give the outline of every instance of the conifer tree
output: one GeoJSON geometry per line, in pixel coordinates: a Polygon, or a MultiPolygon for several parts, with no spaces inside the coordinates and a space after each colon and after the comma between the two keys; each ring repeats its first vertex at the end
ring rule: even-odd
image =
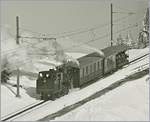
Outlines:
{"type": "Polygon", "coordinates": [[[121,34],[120,33],[117,39],[117,45],[125,44],[124,43],[124,39],[123,39],[121,34]]]}
{"type": "Polygon", "coordinates": [[[143,21],[143,28],[140,30],[138,38],[138,47],[141,48],[146,48],[144,47],[148,46],[149,40],[149,8],[147,8],[146,14],[143,21]]]}

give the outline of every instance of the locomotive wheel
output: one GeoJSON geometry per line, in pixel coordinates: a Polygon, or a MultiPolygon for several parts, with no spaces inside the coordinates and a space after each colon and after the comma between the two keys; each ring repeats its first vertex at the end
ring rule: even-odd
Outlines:
{"type": "Polygon", "coordinates": [[[40,99],[43,100],[43,95],[41,95],[40,99]]]}
{"type": "Polygon", "coordinates": [[[65,89],[64,91],[64,95],[68,94],[69,90],[70,89],[65,89]]]}
{"type": "Polygon", "coordinates": [[[55,94],[56,98],[59,98],[61,96],[60,93],[61,92],[59,92],[55,94]]]}
{"type": "Polygon", "coordinates": [[[56,98],[56,96],[53,92],[51,95],[51,100],[55,100],[56,98]]]}
{"type": "Polygon", "coordinates": [[[44,96],[44,100],[48,100],[48,94],[45,94],[44,96]]]}
{"type": "Polygon", "coordinates": [[[62,96],[66,95],[65,94],[63,89],[60,94],[62,96]]]}
{"type": "Polygon", "coordinates": [[[58,98],[60,98],[62,96],[60,91],[58,94],[58,98]]]}
{"type": "Polygon", "coordinates": [[[42,93],[41,98],[43,100],[48,100],[48,94],[44,93],[42,93]]]}

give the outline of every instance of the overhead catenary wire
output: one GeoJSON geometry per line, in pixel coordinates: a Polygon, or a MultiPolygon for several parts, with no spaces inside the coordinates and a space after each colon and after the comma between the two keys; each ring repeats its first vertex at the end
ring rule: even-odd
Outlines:
{"type": "MultiPolygon", "coordinates": [[[[127,14],[134,13],[135,14],[139,14],[139,12],[138,13],[134,11],[137,11],[134,9],[135,10],[131,9],[133,10],[129,9],[126,8],[122,7],[121,7],[116,4],[115,3],[114,7],[119,9],[121,9],[117,11],[120,12],[122,12],[127,14]]],[[[144,12],[140,12],[140,13],[144,14],[144,12]]]]}
{"type": "MultiPolygon", "coordinates": [[[[79,47],[85,44],[87,44],[98,40],[103,39],[109,36],[111,34],[107,33],[109,34],[104,35],[92,40],[90,40],[86,42],[75,45],[65,49],[63,50],[67,50],[70,49],[74,47],[79,47]]],[[[118,31],[113,34],[117,34],[118,33],[126,30],[133,27],[137,27],[136,26],[135,24],[134,26],[125,28],[118,31]]]]}
{"type": "MultiPolygon", "coordinates": [[[[39,39],[48,38],[50,37],[42,37],[44,38],[40,37],[39,38],[37,37],[20,37],[23,38],[32,38],[30,39],[34,38],[37,39],[35,38],[39,39]]],[[[61,36],[64,38],[66,36],[61,36]]],[[[136,24],[138,23],[137,21],[136,24]]],[[[89,30],[92,31],[94,30],[89,30]]],[[[68,37],[67,35],[66,37],[68,37]]],[[[46,41],[47,41],[47,40],[46,39],[46,41]]]]}
{"type": "MultiPolygon", "coordinates": [[[[61,33],[47,34],[46,35],[52,35],[50,36],[54,35],[53,36],[55,35],[60,35],[65,34],[69,35],[67,34],[72,33],[80,31],[82,32],[83,31],[84,33],[84,30],[98,29],[100,27],[104,25],[107,25],[109,22],[106,23],[102,25],[99,25],[92,28],[79,29],[68,31],[63,32],[61,33]]],[[[122,18],[114,20],[114,22],[116,22],[126,18],[134,14],[138,14],[134,12],[132,12],[133,10],[132,11],[125,8],[123,8],[119,6],[115,5],[115,7],[120,9],[122,11],[118,11],[119,14],[120,13],[127,14],[129,15],[122,18]]],[[[23,28],[22,27],[19,29],[29,31],[33,33],[40,34],[38,35],[43,35],[44,34],[45,35],[44,33],[34,31],[29,29],[23,28]]],[[[114,13],[117,13],[117,12],[114,11],[114,13]]]]}
{"type": "MultiPolygon", "coordinates": [[[[91,40],[83,43],[81,43],[77,45],[72,46],[68,48],[66,48],[62,50],[67,50],[74,47],[80,47],[81,45],[84,45],[84,44],[90,43],[97,40],[102,39],[108,37],[109,34],[104,35],[93,40],[91,40]]],[[[132,28],[137,26],[137,24],[134,24],[135,25],[129,26],[127,28],[124,28],[120,30],[115,32],[114,34],[120,33],[118,33],[124,31],[130,28],[132,28]]],[[[29,61],[33,61],[30,58],[27,58],[26,60],[19,61],[21,62],[21,65],[26,64],[26,63],[29,63],[29,61]],[[27,62],[28,61],[28,62],[27,62]]],[[[44,55],[47,55],[50,56],[50,54],[44,54],[44,55]]],[[[33,55],[40,55],[40,54],[33,54],[33,55]]],[[[42,48],[34,47],[40,49],[42,48]]],[[[52,56],[54,56],[53,54],[52,56]]],[[[42,55],[43,55],[43,54],[42,55]]]]}
{"type": "MultiPolygon", "coordinates": [[[[109,32],[108,34],[106,34],[95,39],[91,40],[81,43],[80,43],[76,45],[71,46],[67,48],[62,49],[64,50],[67,50],[75,47],[79,47],[85,44],[87,44],[98,40],[103,39],[109,36],[109,32]]],[[[126,27],[127,28],[120,29],[120,30],[115,32],[114,34],[116,34],[120,32],[124,31],[130,28],[137,27],[137,24],[134,24],[134,25],[126,27]]],[[[34,54],[37,55],[39,54],[34,54]]],[[[45,55],[46,55],[46,54],[45,53],[45,55]]]]}
{"type": "MultiPolygon", "coordinates": [[[[42,39],[41,42],[38,43],[34,43],[34,44],[33,43],[30,43],[34,47],[36,48],[36,46],[35,45],[43,42],[43,39],[45,39],[48,38],[48,39],[53,39],[53,38],[51,38],[51,37],[49,38],[49,37],[22,37],[22,38],[26,38],[26,39],[42,39]],[[33,45],[34,45],[34,46],[33,45]]],[[[10,51],[11,54],[11,51],[13,51],[14,50],[15,51],[17,49],[21,48],[21,47],[17,47],[16,49],[11,49],[11,50],[3,51],[3,52],[9,52],[10,51]]],[[[26,41],[28,44],[29,42],[26,41]]],[[[93,31],[93,30],[90,30],[90,31],[93,31]]],[[[2,53],[2,56],[4,53],[2,53]]],[[[141,20],[144,18],[140,19],[141,20]]],[[[119,19],[117,21],[119,21],[119,19]]],[[[48,40],[46,40],[47,42],[48,40]]],[[[54,39],[56,39],[54,38],[54,39]]],[[[136,22],[137,23],[137,22],[136,22]]],[[[64,36],[63,36],[64,37],[64,36]]],[[[39,40],[40,41],[40,40],[39,40]]],[[[6,54],[6,53],[5,53],[6,54]]]]}
{"type": "MultiPolygon", "coordinates": [[[[101,28],[106,27],[110,25],[108,21],[107,23],[100,25],[95,26],[90,28],[80,29],[70,31],[62,32],[62,33],[48,34],[36,32],[29,29],[21,28],[20,29],[29,31],[29,32],[38,34],[44,36],[49,36],[47,35],[54,36],[56,35],[56,38],[68,37],[80,34],[90,32],[92,30],[96,30],[101,28]]],[[[123,17],[122,17],[118,19],[114,20],[114,23],[125,19],[126,18],[127,18],[132,15],[128,15],[123,17]]],[[[35,39],[39,39],[41,38],[37,38],[35,37],[35,39]]],[[[33,38],[34,38],[34,37],[30,37],[33,38]]]]}
{"type": "MultiPolygon", "coordinates": [[[[115,4],[114,7],[119,9],[121,9],[117,12],[120,13],[126,14],[124,13],[129,14],[135,13],[133,14],[139,14],[139,11],[138,13],[134,12],[137,10],[131,10],[130,8],[130,10],[126,8],[122,7],[119,6],[115,4]],[[121,10],[121,11],[120,12],[120,10],[121,10]]],[[[143,14],[144,14],[144,12],[140,12],[143,14]]]]}
{"type": "MultiPolygon", "coordinates": [[[[58,39],[59,38],[63,38],[72,36],[77,35],[88,32],[94,31],[96,28],[89,28],[91,29],[80,31],[81,32],[77,32],[65,35],[59,36],[54,37],[58,39]]],[[[26,38],[35,39],[39,39],[50,38],[52,37],[45,37],[47,36],[40,37],[36,37],[32,36],[34,37],[23,36],[20,38],[26,38]]],[[[126,17],[128,16],[122,18],[121,19],[127,18],[126,17]]],[[[120,19],[117,19],[118,22],[120,19]]],[[[112,24],[115,25],[119,25],[117,24],[112,24]]],[[[131,15],[127,15],[129,16],[131,15]]],[[[107,25],[109,25],[108,23],[107,25]]],[[[105,26],[106,26],[106,25],[105,24],[105,26]]],[[[45,35],[46,35],[46,34],[45,33],[45,35]]]]}
{"type": "MultiPolygon", "coordinates": [[[[13,54],[17,54],[18,51],[19,51],[18,49],[22,49],[24,47],[24,48],[30,48],[31,47],[31,48],[35,48],[42,51],[43,52],[45,51],[41,48],[35,46],[35,44],[34,43],[30,43],[30,42],[24,40],[24,42],[28,43],[28,44],[30,44],[30,45],[23,45],[14,49],[12,49],[7,51],[3,51],[3,53],[1,54],[2,56],[7,54],[9,56],[9,54],[12,54],[12,55],[10,55],[11,57],[13,54]]],[[[47,50],[47,52],[50,52],[54,50],[47,50]]],[[[36,43],[37,44],[37,43],[36,43]]],[[[44,54],[44,53],[43,53],[44,54]]],[[[46,54],[46,53],[45,54],[46,54]]],[[[47,53],[48,54],[48,53],[47,53]]],[[[50,54],[50,53],[49,54],[50,54]]]]}
{"type": "MultiPolygon", "coordinates": [[[[64,49],[65,50],[69,49],[73,47],[81,46],[81,45],[90,43],[91,42],[99,40],[105,38],[109,36],[109,32],[108,34],[106,34],[97,38],[84,42],[76,45],[74,45],[68,48],[64,49]]],[[[30,44],[32,46],[26,45],[26,47],[30,47],[33,46],[31,47],[36,48],[43,51],[44,50],[40,48],[35,46],[37,44],[43,43],[43,41],[42,41],[38,43],[33,43],[23,40],[25,42],[30,44]]],[[[120,30],[114,33],[115,34],[126,30],[133,27],[137,26],[137,24],[134,24],[132,27],[131,25],[126,28],[120,30]]],[[[7,54],[18,51],[19,50],[16,50],[22,47],[19,47],[16,49],[12,49],[13,50],[15,50],[11,52],[11,50],[10,51],[9,53],[4,53],[7,54]]],[[[2,55],[3,55],[3,54],[2,53],[2,55]]]]}
{"type": "MultiPolygon", "coordinates": [[[[70,34],[59,36],[56,38],[68,37],[80,34],[88,32],[95,31],[96,30],[110,25],[110,23],[105,23],[105,24],[98,26],[93,27],[91,28],[87,28],[87,29],[82,31],[76,32],[70,34]]],[[[117,22],[123,20],[131,15],[127,15],[127,16],[114,20],[114,22],[117,22]]]]}
{"type": "MultiPolygon", "coordinates": [[[[66,49],[63,50],[65,50],[69,49],[73,47],[78,47],[84,44],[87,44],[98,40],[103,39],[109,36],[111,34],[108,34],[104,35],[92,40],[90,40],[86,42],[75,45],[66,49]]],[[[128,27],[120,30],[114,33],[115,34],[119,33],[120,32],[121,32],[133,27],[134,27],[138,26],[136,24],[132,26],[130,26],[128,27]]]]}

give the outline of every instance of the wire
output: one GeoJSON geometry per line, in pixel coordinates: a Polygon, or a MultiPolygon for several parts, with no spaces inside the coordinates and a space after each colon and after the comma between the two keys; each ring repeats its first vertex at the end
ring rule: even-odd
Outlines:
{"type": "MultiPolygon", "coordinates": [[[[36,43],[34,44],[24,40],[24,42],[31,44],[33,48],[36,48],[42,51],[43,51],[43,49],[35,46],[36,44],[40,44],[38,43],[36,43]]],[[[42,43],[41,41],[40,43],[42,43]]]]}
{"type": "Polygon", "coordinates": [[[131,10],[125,8],[119,7],[121,6],[114,5],[115,7],[121,9],[119,10],[123,10],[127,12],[131,12],[131,10]]]}
{"type": "MultiPolygon", "coordinates": [[[[90,43],[107,37],[111,34],[107,33],[109,34],[104,35],[92,40],[90,40],[86,42],[80,43],[76,45],[74,45],[68,48],[63,49],[63,50],[67,50],[75,47],[80,47],[82,45],[90,43]]],[[[132,28],[138,26],[135,24],[131,26],[129,26],[126,28],[124,28],[114,33],[115,34],[119,33],[120,32],[124,31],[130,28],[132,28]]],[[[38,54],[37,53],[37,55],[38,55],[38,54]]]]}
{"type": "MultiPolygon", "coordinates": [[[[38,39],[45,39],[46,41],[46,38],[49,39],[54,39],[56,38],[52,38],[42,37],[21,37],[24,38],[28,38],[35,39],[33,38],[38,39]]],[[[35,46],[35,45],[43,42],[44,41],[42,41],[38,43],[32,44],[34,43],[30,43],[27,41],[24,42],[28,43],[32,45],[32,47],[39,49],[43,51],[44,50],[35,46]]],[[[23,47],[17,47],[19,48],[8,50],[7,52],[11,51],[10,54],[12,51],[12,50],[16,50],[17,51],[13,51],[14,52],[18,51],[17,50],[18,49],[23,47]]],[[[122,19],[127,17],[128,16],[121,18],[122,19]]],[[[120,19],[116,20],[119,21],[120,21],[120,19]]],[[[92,30],[90,30],[90,31],[94,31],[92,30]]],[[[108,34],[105,35],[108,36],[108,34]]],[[[9,53],[4,53],[7,54],[9,53]]],[[[86,43],[88,43],[87,41],[86,43]]],[[[94,28],[93,27],[93,29],[94,29],[94,28]]],[[[86,31],[87,31],[87,30],[86,29],[86,31]]],[[[77,34],[77,33],[76,32],[76,34],[77,34]]],[[[63,35],[63,37],[64,37],[64,36],[63,35]]],[[[102,37],[103,37],[103,36],[102,35],[102,37]]],[[[104,35],[104,37],[105,37],[105,36],[104,35]]],[[[97,39],[96,38],[96,40],[97,40],[97,39]]],[[[48,41],[48,40],[47,39],[47,41],[48,41]]],[[[90,39],[90,41],[91,41],[91,40],[90,39]]],[[[93,41],[94,41],[94,40],[93,39],[93,41]]],[[[29,48],[29,45],[28,46],[29,48]]],[[[3,55],[4,55],[4,54],[3,53],[3,55]]],[[[89,31],[89,30],[88,30],[88,31],[89,31]]]]}
{"type": "MultiPolygon", "coordinates": [[[[97,40],[102,39],[109,36],[109,34],[107,34],[105,35],[92,40],[82,43],[81,43],[77,45],[72,46],[69,48],[63,50],[65,50],[69,49],[73,47],[81,46],[81,44],[86,44],[97,40]]],[[[24,47],[31,47],[36,48],[42,51],[43,51],[43,49],[35,46],[36,44],[40,44],[38,43],[31,43],[27,41],[23,40],[25,42],[30,44],[32,46],[27,45],[24,47]]],[[[11,54],[11,53],[19,51],[17,49],[21,48],[23,47],[19,47],[15,49],[8,50],[7,53],[3,53],[2,55],[7,54],[11,54]],[[8,53],[8,52],[9,52],[10,53],[8,53]]],[[[118,32],[116,33],[121,32],[127,29],[132,28],[130,26],[126,28],[121,30],[117,31],[118,32]]],[[[137,26],[137,24],[133,25],[136,26],[137,26]]],[[[50,51],[49,49],[48,53],[50,51]]],[[[41,41],[40,43],[42,43],[41,41]]],[[[114,34],[115,34],[115,33],[114,32],[114,34]]]]}
{"type": "MultiPolygon", "coordinates": [[[[65,37],[70,37],[70,36],[78,35],[83,33],[87,33],[87,32],[93,31],[99,29],[99,28],[103,28],[103,27],[109,26],[110,24],[104,24],[100,26],[94,27],[93,28],[88,28],[87,30],[83,30],[78,32],[74,32],[72,31],[74,33],[63,35],[62,36],[56,36],[55,38],[59,39],[58,38],[65,38],[65,37]]],[[[33,35],[32,37],[23,37],[22,35],[21,38],[28,38],[28,39],[44,39],[45,38],[45,40],[48,40],[46,38],[52,39],[51,37],[34,37],[33,35]]],[[[114,22],[118,22],[118,21],[123,20],[126,18],[130,15],[123,17],[114,21],[114,22]]],[[[69,31],[68,32],[64,32],[64,33],[69,33],[69,31]]],[[[48,35],[48,34],[43,34],[43,35],[48,35]]],[[[55,35],[57,35],[55,34],[55,35]]],[[[52,35],[52,34],[51,34],[52,35]]],[[[54,39],[54,38],[53,39],[54,39]]]]}
{"type": "MultiPolygon", "coordinates": [[[[88,42],[81,43],[77,45],[75,45],[71,47],[64,49],[65,50],[69,49],[73,47],[78,47],[84,44],[87,44],[101,39],[105,38],[109,36],[109,34],[105,34],[107,35],[104,35],[95,39],[87,41],[88,42]]],[[[115,34],[117,34],[118,33],[126,30],[133,27],[134,27],[138,26],[136,24],[132,26],[130,26],[128,27],[120,30],[114,33],[115,34]]]]}
{"type": "MultiPolygon", "coordinates": [[[[72,46],[68,48],[64,49],[65,50],[75,47],[78,47],[84,44],[86,44],[94,41],[108,37],[109,34],[105,34],[107,35],[104,35],[93,40],[88,41],[77,45],[72,46]]],[[[124,28],[114,33],[115,34],[119,33],[120,32],[124,31],[130,28],[136,27],[138,25],[135,24],[131,26],[129,26],[126,28],[124,28]]],[[[21,62],[21,65],[23,65],[28,63],[30,63],[26,61],[32,61],[32,60],[27,58],[27,59],[23,61],[19,61],[21,62]],[[23,62],[25,63],[22,63],[23,62]]],[[[35,55],[40,55],[38,54],[32,54],[35,55]]],[[[46,54],[44,55],[48,55],[50,54],[46,54]]],[[[54,56],[53,54],[52,56],[54,56]]],[[[37,48],[37,47],[36,46],[36,48],[37,48]]]]}
{"type": "MultiPolygon", "coordinates": [[[[105,27],[106,27],[110,25],[107,21],[107,23],[97,26],[90,28],[86,28],[82,30],[80,29],[75,30],[71,31],[62,32],[62,33],[48,34],[41,33],[33,31],[32,31],[28,29],[21,28],[21,29],[31,31],[29,32],[37,33],[41,35],[52,35],[50,36],[54,35],[52,36],[57,35],[62,35],[60,36],[56,36],[56,38],[61,38],[68,37],[81,34],[84,33],[90,32],[91,30],[95,30],[105,27]]],[[[128,17],[132,15],[128,15],[119,19],[114,20],[114,23],[119,21],[123,20],[128,17]]],[[[29,37],[32,39],[42,39],[42,37],[29,37]]]]}
{"type": "Polygon", "coordinates": [[[35,34],[42,35],[44,34],[42,33],[33,31],[33,30],[28,29],[20,27],[19,29],[22,30],[30,32],[35,34]]]}

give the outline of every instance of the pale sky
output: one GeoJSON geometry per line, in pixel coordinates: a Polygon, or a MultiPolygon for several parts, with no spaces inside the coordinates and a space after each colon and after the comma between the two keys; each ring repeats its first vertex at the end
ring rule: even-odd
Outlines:
{"type": "MultiPolygon", "coordinates": [[[[103,35],[110,34],[110,3],[113,2],[113,10],[116,12],[122,12],[124,13],[113,14],[113,20],[119,19],[123,17],[127,17],[126,18],[116,22],[114,22],[114,30],[113,28],[114,33],[119,30],[127,27],[136,23],[142,25],[142,20],[145,14],[146,9],[148,6],[148,0],[59,0],[55,1],[49,0],[37,0],[33,1],[29,0],[18,0],[14,1],[10,0],[2,0],[1,3],[1,25],[9,25],[12,29],[12,33],[16,34],[15,33],[15,17],[19,15],[20,23],[20,27],[31,30],[37,32],[48,34],[61,33],[70,31],[75,30],[85,30],[89,28],[101,26],[96,30],[95,29],[94,34],[91,32],[80,34],[70,37],[75,41],[81,41],[85,42],[91,39],[103,36],[103,35]],[[127,16],[129,12],[134,12],[135,14],[131,16],[127,16]],[[106,26],[101,27],[104,23],[106,26]]],[[[110,45],[110,35],[107,36],[109,37],[100,39],[88,44],[95,47],[102,48],[110,45]]],[[[125,36],[127,32],[131,32],[134,39],[136,39],[137,33],[141,26],[129,29],[120,33],[125,36]]],[[[113,35],[115,40],[119,33],[113,35]]]]}

